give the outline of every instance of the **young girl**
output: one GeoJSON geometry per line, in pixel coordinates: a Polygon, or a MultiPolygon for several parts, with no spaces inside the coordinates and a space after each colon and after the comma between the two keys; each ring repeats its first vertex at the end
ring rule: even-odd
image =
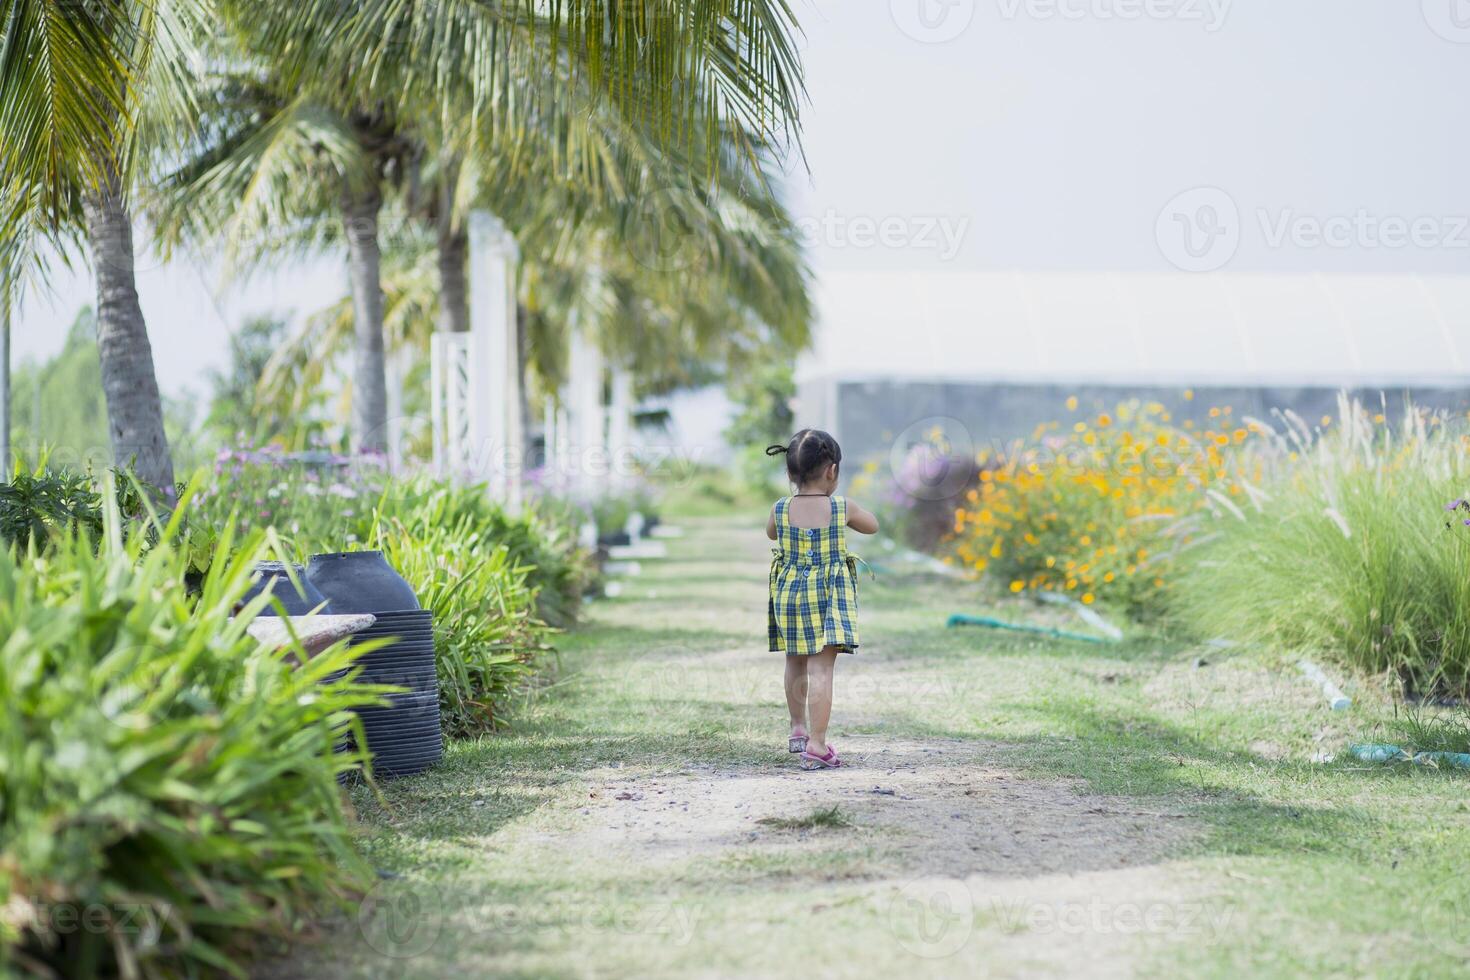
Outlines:
{"type": "Polygon", "coordinates": [[[768,447],[767,455],[786,455],[787,474],[797,493],[776,502],[767,521],[767,537],[779,543],[771,569],[768,626],[771,651],[786,653],[785,687],[791,723],[788,751],[801,754],[804,769],[835,768],[842,765],[835,750],[825,742],[831,712],[833,671],[838,652],[854,653],[859,643],[857,627],[856,561],[846,551],[845,529],[873,535],[879,529],[875,516],[835,493],[842,452],[831,434],[808,428],[796,434],[788,445],[768,447]]]}

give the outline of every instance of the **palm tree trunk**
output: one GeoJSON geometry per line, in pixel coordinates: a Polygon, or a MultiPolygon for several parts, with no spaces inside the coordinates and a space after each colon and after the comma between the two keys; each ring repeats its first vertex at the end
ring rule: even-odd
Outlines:
{"type": "Polygon", "coordinates": [[[440,287],[439,331],[449,333],[462,333],[470,330],[467,283],[468,231],[464,223],[455,221],[455,190],[460,174],[460,165],[457,159],[450,158],[445,164],[438,180],[435,206],[437,226],[437,262],[440,287]]]}
{"type": "Polygon", "coordinates": [[[381,256],[378,238],[378,219],[382,204],[381,192],[376,185],[366,189],[346,189],[343,196],[343,216],[349,254],[349,272],[354,314],[355,356],[353,383],[353,443],[357,452],[383,453],[387,445],[386,375],[383,328],[383,299],[380,276],[381,256]]]}
{"type": "Polygon", "coordinates": [[[113,173],[100,189],[87,195],[82,205],[96,280],[97,308],[97,343],[115,465],[132,466],[137,476],[171,498],[174,491],[173,464],[165,431],[162,403],[156,377],[151,347],[136,290],[133,242],[130,213],[122,197],[118,178],[113,173]]]}
{"type": "Polygon", "coordinates": [[[448,333],[461,333],[470,330],[467,283],[468,232],[462,225],[453,228],[448,217],[441,214],[438,233],[437,262],[440,287],[439,330],[448,333]]]}

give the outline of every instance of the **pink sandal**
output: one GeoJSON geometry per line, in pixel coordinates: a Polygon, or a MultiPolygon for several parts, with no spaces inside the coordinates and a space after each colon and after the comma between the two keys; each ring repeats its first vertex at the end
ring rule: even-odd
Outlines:
{"type": "Polygon", "coordinates": [[[799,754],[804,752],[806,748],[808,740],[808,736],[804,732],[803,734],[790,736],[788,740],[788,750],[790,754],[799,754]]]}
{"type": "Polygon", "coordinates": [[[833,769],[841,767],[842,763],[837,754],[835,748],[829,745],[825,756],[819,756],[803,749],[801,755],[803,768],[807,770],[824,769],[833,769]]]}

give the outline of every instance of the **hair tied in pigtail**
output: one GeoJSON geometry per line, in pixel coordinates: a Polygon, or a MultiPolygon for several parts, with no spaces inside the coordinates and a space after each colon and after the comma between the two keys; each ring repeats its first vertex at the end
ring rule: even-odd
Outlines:
{"type": "Polygon", "coordinates": [[[767,456],[772,456],[788,453],[788,447],[784,445],[770,445],[765,451],[767,456]]]}

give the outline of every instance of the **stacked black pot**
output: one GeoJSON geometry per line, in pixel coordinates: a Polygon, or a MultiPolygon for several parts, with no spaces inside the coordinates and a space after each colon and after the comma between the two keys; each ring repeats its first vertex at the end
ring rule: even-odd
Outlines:
{"type": "MultiPolygon", "coordinates": [[[[240,604],[244,605],[268,589],[279,602],[288,616],[300,616],[315,612],[329,615],[332,611],[325,597],[320,593],[306,576],[305,569],[300,565],[291,566],[295,577],[294,584],[288,572],[286,564],[278,561],[257,562],[255,576],[251,587],[241,599],[240,604]]],[[[278,616],[276,603],[270,603],[263,608],[258,615],[272,617],[278,616]]]]}
{"type": "Polygon", "coordinates": [[[314,555],[306,568],[307,579],[330,601],[333,614],[371,613],[377,618],[372,627],[353,635],[354,646],[374,640],[393,639],[391,645],[358,658],[364,669],[360,679],[363,683],[388,684],[408,689],[405,693],[390,696],[390,706],[359,711],[377,777],[407,776],[425,770],[441,759],[443,750],[431,612],[421,609],[411,587],[387,562],[380,551],[314,555]]]}

